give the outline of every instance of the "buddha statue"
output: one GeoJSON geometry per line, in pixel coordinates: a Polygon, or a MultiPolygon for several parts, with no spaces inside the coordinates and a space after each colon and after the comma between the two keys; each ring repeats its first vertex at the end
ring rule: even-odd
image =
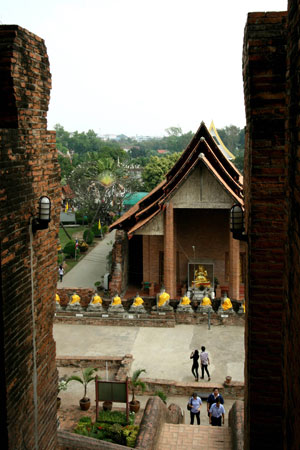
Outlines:
{"type": "Polygon", "coordinates": [[[232,304],[230,298],[226,297],[226,299],[225,297],[222,304],[222,308],[224,311],[228,311],[226,310],[232,309],[232,304]]]}
{"type": "MultiPolygon", "coordinates": [[[[200,303],[197,309],[197,312],[204,313],[209,313],[213,312],[211,299],[209,298],[207,294],[205,294],[200,303]]],[[[210,294],[211,296],[211,293],[210,294]]]]}
{"type": "Polygon", "coordinates": [[[91,303],[94,305],[99,304],[103,305],[102,304],[102,298],[98,295],[97,294],[95,295],[94,296],[91,303]]]}
{"type": "Polygon", "coordinates": [[[59,295],[56,293],[55,299],[56,303],[56,308],[57,312],[59,310],[61,310],[60,299],[59,295]]]}
{"type": "Polygon", "coordinates": [[[121,299],[117,294],[113,299],[111,305],[113,306],[117,306],[122,304],[121,299]]]}
{"type": "Polygon", "coordinates": [[[71,298],[70,305],[73,305],[77,303],[80,303],[80,296],[78,294],[74,293],[71,298]]]}
{"type": "Polygon", "coordinates": [[[233,314],[234,312],[231,300],[230,299],[227,295],[227,293],[225,293],[220,306],[218,310],[218,314],[225,314],[223,313],[229,314],[233,314]]]}
{"type": "Polygon", "coordinates": [[[177,307],[177,312],[191,312],[193,311],[191,305],[191,301],[189,297],[189,292],[187,292],[181,299],[181,300],[177,307]]]}
{"type": "Polygon", "coordinates": [[[81,300],[79,295],[74,292],[68,304],[66,309],[75,311],[82,310],[81,303],[80,305],[80,300],[81,300]]]}
{"type": "Polygon", "coordinates": [[[158,306],[159,308],[167,306],[169,303],[170,295],[163,290],[159,296],[158,302],[158,306]]]}
{"type": "Polygon", "coordinates": [[[192,281],[192,283],[193,287],[200,288],[200,286],[202,286],[210,288],[211,284],[209,279],[207,277],[207,271],[203,265],[199,265],[197,270],[195,272],[195,280],[192,281]]]}
{"type": "Polygon", "coordinates": [[[142,298],[138,295],[137,295],[134,300],[133,305],[134,307],[138,307],[143,305],[144,302],[142,298]]]}
{"type": "Polygon", "coordinates": [[[182,299],[181,301],[181,305],[184,306],[190,305],[191,301],[190,299],[186,294],[182,299]]]}
{"type": "Polygon", "coordinates": [[[97,294],[95,294],[92,299],[87,308],[87,311],[91,311],[100,310],[102,309],[102,298],[97,294]]]}
{"type": "Polygon", "coordinates": [[[210,298],[207,296],[206,296],[202,299],[201,306],[211,306],[212,304],[210,298]]]}
{"type": "Polygon", "coordinates": [[[116,293],[113,298],[109,306],[108,311],[111,312],[122,313],[124,312],[124,308],[122,304],[122,302],[120,296],[116,293]]]}
{"type": "Polygon", "coordinates": [[[129,309],[130,312],[139,313],[146,313],[146,311],[144,307],[144,301],[139,295],[139,293],[137,293],[132,304],[129,309]]]}

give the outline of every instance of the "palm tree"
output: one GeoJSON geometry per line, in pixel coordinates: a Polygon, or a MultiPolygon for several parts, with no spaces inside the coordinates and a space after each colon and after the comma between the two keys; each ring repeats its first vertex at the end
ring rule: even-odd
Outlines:
{"type": "Polygon", "coordinates": [[[67,379],[67,382],[73,381],[77,381],[84,385],[84,395],[81,401],[85,402],[89,400],[87,396],[87,384],[95,379],[95,375],[93,374],[99,369],[90,367],[83,370],[82,371],[82,377],[75,375],[73,375],[67,379]]]}
{"type": "Polygon", "coordinates": [[[147,373],[145,369],[138,369],[136,370],[135,370],[131,379],[132,391],[132,399],[130,403],[134,403],[138,402],[135,399],[135,390],[139,387],[141,388],[142,392],[144,392],[146,388],[146,384],[140,380],[138,379],[142,372],[143,372],[147,373]]]}

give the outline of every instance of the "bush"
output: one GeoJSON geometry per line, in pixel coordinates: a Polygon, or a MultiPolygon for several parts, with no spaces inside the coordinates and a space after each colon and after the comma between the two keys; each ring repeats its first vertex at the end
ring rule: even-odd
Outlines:
{"type": "MultiPolygon", "coordinates": [[[[72,258],[75,256],[75,242],[71,240],[72,241],[68,241],[63,250],[63,252],[67,257],[72,258]]],[[[77,248],[77,253],[79,253],[79,251],[77,248]]]]}
{"type": "Polygon", "coordinates": [[[91,245],[93,243],[94,237],[94,233],[90,230],[88,229],[84,231],[83,236],[84,241],[89,245],[91,245]]]}
{"type": "Polygon", "coordinates": [[[104,225],[102,228],[103,234],[104,234],[108,233],[109,229],[108,225],[104,225]]]}
{"type": "Polygon", "coordinates": [[[126,415],[124,412],[118,411],[100,411],[98,417],[97,421],[100,422],[104,423],[113,424],[117,423],[122,425],[126,425],[127,423],[126,419],[126,415]]]}

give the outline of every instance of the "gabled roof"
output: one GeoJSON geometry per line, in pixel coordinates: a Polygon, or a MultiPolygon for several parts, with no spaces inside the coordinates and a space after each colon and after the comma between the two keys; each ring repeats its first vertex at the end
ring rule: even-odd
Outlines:
{"type": "Polygon", "coordinates": [[[127,231],[128,237],[155,217],[163,209],[166,202],[175,192],[179,188],[189,175],[199,164],[203,163],[212,174],[222,185],[235,202],[243,205],[243,178],[240,173],[224,154],[221,150],[203,122],[185,150],[175,164],[166,175],[166,178],[158,185],[145,197],[137,203],[110,226],[110,229],[122,229],[127,231]]]}

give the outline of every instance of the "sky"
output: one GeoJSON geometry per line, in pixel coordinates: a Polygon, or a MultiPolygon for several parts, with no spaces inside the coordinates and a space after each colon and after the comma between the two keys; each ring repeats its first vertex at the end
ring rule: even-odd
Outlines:
{"type": "Polygon", "coordinates": [[[203,120],[208,127],[212,119],[218,129],[232,124],[242,128],[245,124],[242,70],[242,53],[244,29],[248,12],[259,11],[283,11],[287,9],[287,0],[71,0],[5,0],[0,7],[0,24],[16,24],[36,34],[45,40],[49,58],[52,77],[51,97],[48,114],[48,130],[58,123],[69,131],[87,131],[92,128],[98,135],[113,134],[163,136],[167,127],[181,127],[184,132],[195,131],[203,120]]]}

